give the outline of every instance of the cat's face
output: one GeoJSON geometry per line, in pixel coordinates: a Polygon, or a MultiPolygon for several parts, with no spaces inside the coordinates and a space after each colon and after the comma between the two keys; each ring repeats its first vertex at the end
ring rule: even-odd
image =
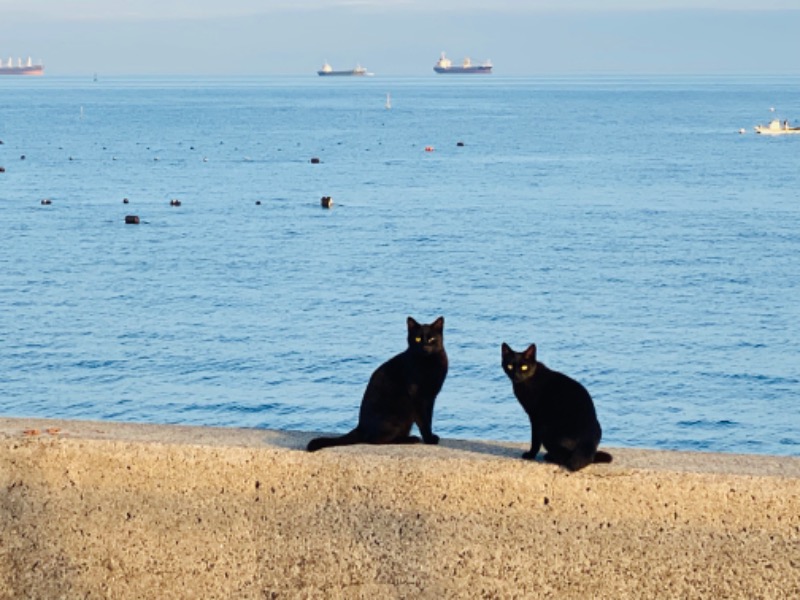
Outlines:
{"type": "Polygon", "coordinates": [[[536,348],[535,344],[531,344],[528,349],[523,352],[516,352],[510,348],[507,344],[503,343],[501,348],[502,350],[502,363],[503,369],[513,383],[520,383],[527,380],[532,377],[536,370],[536,348]]]}
{"type": "Polygon", "coordinates": [[[417,352],[425,354],[432,354],[440,352],[444,349],[443,342],[443,334],[444,318],[440,317],[431,324],[421,324],[416,321],[412,317],[408,317],[407,323],[408,327],[408,341],[409,347],[413,352],[417,352]]]}

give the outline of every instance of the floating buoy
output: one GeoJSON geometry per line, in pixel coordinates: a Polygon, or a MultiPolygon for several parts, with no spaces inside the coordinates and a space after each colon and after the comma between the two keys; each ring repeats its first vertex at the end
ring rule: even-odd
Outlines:
{"type": "Polygon", "coordinates": [[[53,202],[49,199],[42,199],[40,203],[42,205],[51,205],[52,203],[53,202]]]}
{"type": "Polygon", "coordinates": [[[434,151],[434,147],[432,146],[426,146],[425,148],[425,152],[432,152],[434,151]]]}
{"type": "Polygon", "coordinates": [[[258,200],[254,203],[258,206],[262,205],[261,204],[261,201],[259,200],[258,200]]]}
{"type": "Polygon", "coordinates": [[[24,154],[20,156],[20,160],[25,160],[26,158],[26,157],[24,154]]]}
{"type": "Polygon", "coordinates": [[[458,146],[456,147],[464,147],[464,142],[460,141],[458,141],[456,145],[458,146]]]}
{"type": "Polygon", "coordinates": [[[333,201],[331,197],[329,196],[323,196],[321,199],[321,206],[324,208],[329,209],[333,205],[333,201]]]}
{"type": "Polygon", "coordinates": [[[125,223],[128,224],[140,224],[140,220],[139,216],[135,215],[127,215],[125,218],[125,223]]]}
{"type": "Polygon", "coordinates": [[[181,201],[177,199],[174,199],[170,201],[170,206],[178,207],[181,206],[181,201]]]}
{"type": "Polygon", "coordinates": [[[123,198],[123,204],[128,204],[129,202],[128,198],[123,198]]]}
{"type": "Polygon", "coordinates": [[[740,128],[742,129],[739,129],[739,134],[743,134],[747,132],[746,131],[744,128],[740,128]]]}
{"type": "Polygon", "coordinates": [[[310,159],[310,163],[313,164],[320,164],[321,161],[320,160],[318,157],[314,157],[310,159]]]}
{"type": "Polygon", "coordinates": [[[0,166],[0,173],[4,173],[5,171],[5,167],[0,166]]]}

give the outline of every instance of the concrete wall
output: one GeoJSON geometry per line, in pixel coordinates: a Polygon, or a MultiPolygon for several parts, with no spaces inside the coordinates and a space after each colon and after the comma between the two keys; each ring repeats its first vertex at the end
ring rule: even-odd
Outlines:
{"type": "Polygon", "coordinates": [[[549,465],[518,460],[523,445],[443,440],[441,447],[351,447],[308,454],[300,450],[311,435],[284,432],[0,418],[0,598],[576,598],[800,598],[800,458],[787,458],[617,450],[612,465],[594,465],[574,475],[549,465]]]}

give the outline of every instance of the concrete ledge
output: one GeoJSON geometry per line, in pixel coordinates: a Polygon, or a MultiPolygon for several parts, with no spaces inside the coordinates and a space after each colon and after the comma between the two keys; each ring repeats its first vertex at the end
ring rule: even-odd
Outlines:
{"type": "Polygon", "coordinates": [[[524,445],[444,440],[441,446],[349,447],[309,454],[301,450],[312,434],[288,432],[0,418],[0,598],[546,598],[800,598],[800,458],[787,458],[611,449],[616,461],[571,474],[550,465],[519,460],[524,445]]]}

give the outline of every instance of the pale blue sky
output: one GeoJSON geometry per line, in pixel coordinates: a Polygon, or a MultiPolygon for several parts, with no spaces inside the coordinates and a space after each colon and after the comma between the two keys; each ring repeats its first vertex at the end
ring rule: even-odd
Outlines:
{"type": "Polygon", "coordinates": [[[800,2],[796,0],[231,0],[0,0],[0,57],[19,56],[43,60],[48,74],[225,74],[242,75],[313,74],[325,59],[337,68],[348,68],[360,63],[379,75],[429,75],[441,50],[456,60],[468,54],[474,59],[491,59],[498,75],[625,74],[800,74],[800,2]]]}

